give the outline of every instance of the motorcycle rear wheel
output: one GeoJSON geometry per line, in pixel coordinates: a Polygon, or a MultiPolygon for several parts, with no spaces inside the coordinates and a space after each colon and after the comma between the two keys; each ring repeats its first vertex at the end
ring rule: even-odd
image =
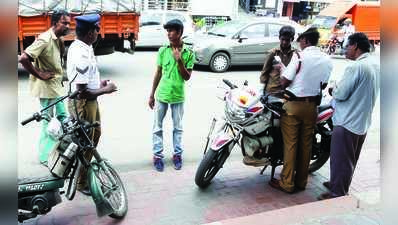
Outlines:
{"type": "Polygon", "coordinates": [[[319,153],[315,159],[311,160],[309,168],[309,173],[312,173],[320,169],[328,160],[330,156],[331,134],[333,127],[331,119],[330,119],[325,123],[323,124],[323,128],[327,129],[328,133],[328,134],[324,132],[320,132],[319,129],[316,129],[314,134],[313,147],[312,152],[317,152],[319,153]],[[320,139],[317,139],[317,134],[319,135],[320,139]]]}
{"type": "Polygon", "coordinates": [[[221,149],[216,151],[211,149],[208,149],[198,168],[196,172],[195,178],[195,182],[197,186],[201,188],[205,188],[210,185],[211,181],[217,173],[222,167],[229,155],[231,155],[228,148],[231,143],[226,145],[221,149]]]}
{"type": "Polygon", "coordinates": [[[128,208],[128,202],[127,193],[123,184],[123,183],[115,169],[111,166],[109,162],[104,161],[106,166],[110,173],[113,178],[116,182],[117,189],[112,191],[112,186],[111,182],[108,177],[105,173],[104,169],[100,165],[97,170],[93,170],[97,179],[97,184],[101,186],[98,190],[101,191],[104,197],[110,204],[114,212],[109,215],[111,217],[117,219],[121,219],[127,214],[128,208]]]}

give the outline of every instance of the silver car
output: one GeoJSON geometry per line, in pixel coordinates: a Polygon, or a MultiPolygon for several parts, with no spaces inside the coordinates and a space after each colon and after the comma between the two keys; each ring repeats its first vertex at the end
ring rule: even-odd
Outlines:
{"type": "Polygon", "coordinates": [[[164,10],[146,10],[141,13],[140,18],[140,24],[138,40],[136,42],[136,47],[159,47],[163,45],[168,42],[167,33],[163,26],[165,24],[172,19],[178,19],[184,24],[184,28],[183,37],[193,34],[193,22],[190,16],[186,13],[178,11],[164,10]]]}
{"type": "Polygon", "coordinates": [[[274,48],[279,46],[279,31],[282,26],[286,25],[290,25],[294,27],[297,33],[302,33],[304,28],[300,25],[290,20],[278,18],[254,18],[250,20],[235,20],[229,21],[222,25],[216,27],[203,34],[197,34],[184,40],[186,44],[191,46],[196,55],[196,64],[201,65],[208,65],[213,72],[224,72],[232,65],[263,65],[267,54],[274,48]]]}

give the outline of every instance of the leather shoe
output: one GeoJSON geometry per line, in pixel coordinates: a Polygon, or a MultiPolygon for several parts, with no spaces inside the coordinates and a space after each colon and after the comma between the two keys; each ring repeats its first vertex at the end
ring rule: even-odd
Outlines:
{"type": "Polygon", "coordinates": [[[286,190],[280,186],[279,180],[278,180],[274,178],[273,178],[269,181],[269,185],[274,188],[284,192],[287,193],[291,194],[295,191],[290,191],[286,190]]]}
{"type": "Polygon", "coordinates": [[[325,181],[327,182],[323,182],[323,186],[324,186],[328,189],[330,190],[330,181],[325,181]]]}
{"type": "Polygon", "coordinates": [[[324,193],[323,193],[319,196],[316,198],[319,200],[324,200],[328,199],[335,198],[330,192],[326,192],[324,193]]]}
{"type": "Polygon", "coordinates": [[[78,191],[87,196],[91,196],[91,192],[89,188],[87,187],[84,188],[79,190],[78,191]]]}

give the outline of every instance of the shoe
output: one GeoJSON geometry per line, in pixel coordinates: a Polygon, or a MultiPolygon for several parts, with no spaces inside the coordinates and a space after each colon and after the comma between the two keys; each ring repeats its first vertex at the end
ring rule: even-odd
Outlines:
{"type": "Polygon", "coordinates": [[[91,196],[91,192],[89,188],[88,187],[87,185],[86,187],[82,189],[78,189],[78,191],[87,196],[91,196]]]}
{"type": "Polygon", "coordinates": [[[327,182],[323,182],[323,186],[324,186],[328,189],[330,190],[331,189],[330,182],[331,181],[325,181],[327,182]]]}
{"type": "Polygon", "coordinates": [[[298,192],[306,190],[305,189],[305,187],[295,187],[295,192],[298,192]]]}
{"type": "Polygon", "coordinates": [[[250,166],[258,167],[265,166],[268,162],[269,164],[269,160],[265,158],[260,159],[248,156],[247,154],[245,157],[244,155],[243,162],[244,164],[250,166]]]}
{"type": "Polygon", "coordinates": [[[316,198],[319,200],[324,200],[338,197],[336,196],[331,196],[333,195],[329,192],[324,192],[326,193],[323,193],[319,196],[316,198]]]}
{"type": "Polygon", "coordinates": [[[181,155],[175,155],[177,154],[173,155],[172,162],[173,160],[174,167],[176,170],[180,170],[182,166],[182,159],[181,155]]]}
{"type": "Polygon", "coordinates": [[[153,159],[153,163],[156,170],[160,172],[162,172],[164,170],[164,166],[163,159],[158,157],[154,157],[153,159]]]}
{"type": "Polygon", "coordinates": [[[280,186],[279,180],[278,180],[274,178],[273,178],[269,181],[269,185],[274,188],[284,192],[287,193],[291,194],[295,192],[294,191],[290,191],[286,190],[280,186]]]}

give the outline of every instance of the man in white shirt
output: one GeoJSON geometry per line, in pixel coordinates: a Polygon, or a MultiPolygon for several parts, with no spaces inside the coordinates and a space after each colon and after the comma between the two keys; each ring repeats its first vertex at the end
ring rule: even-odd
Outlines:
{"type": "Polygon", "coordinates": [[[283,107],[286,112],[281,118],[281,129],[283,137],[284,147],[284,162],[282,171],[280,176],[282,180],[272,179],[269,184],[273,187],[288,193],[292,193],[296,190],[304,190],[307,183],[308,171],[311,154],[313,133],[317,115],[317,95],[319,95],[322,82],[322,88],[326,87],[327,82],[330,76],[332,69],[332,64],[331,59],[316,46],[319,39],[319,33],[316,28],[310,28],[300,35],[297,40],[302,50],[297,57],[295,53],[292,59],[288,66],[281,73],[281,83],[282,87],[292,94],[283,107]]]}
{"type": "MultiPolygon", "coordinates": [[[[67,72],[69,81],[72,83],[72,90],[79,90],[79,94],[77,99],[69,100],[68,105],[69,113],[74,116],[78,113],[80,118],[91,123],[98,121],[100,123],[100,116],[97,97],[104,94],[108,94],[117,90],[115,84],[106,80],[100,80],[100,76],[92,45],[97,39],[100,28],[99,24],[100,16],[97,14],[92,14],[75,17],[76,23],[76,32],[77,38],[70,46],[68,51],[67,72]],[[76,109],[75,106],[74,101],[76,101],[76,109]]],[[[90,194],[87,184],[87,172],[85,168],[82,168],[78,182],[78,190],[87,195],[91,195],[90,194]]],[[[101,133],[101,126],[94,128],[90,135],[95,147],[97,146],[101,133]]],[[[85,151],[85,158],[89,163],[93,156],[94,151],[85,151]]]]}

